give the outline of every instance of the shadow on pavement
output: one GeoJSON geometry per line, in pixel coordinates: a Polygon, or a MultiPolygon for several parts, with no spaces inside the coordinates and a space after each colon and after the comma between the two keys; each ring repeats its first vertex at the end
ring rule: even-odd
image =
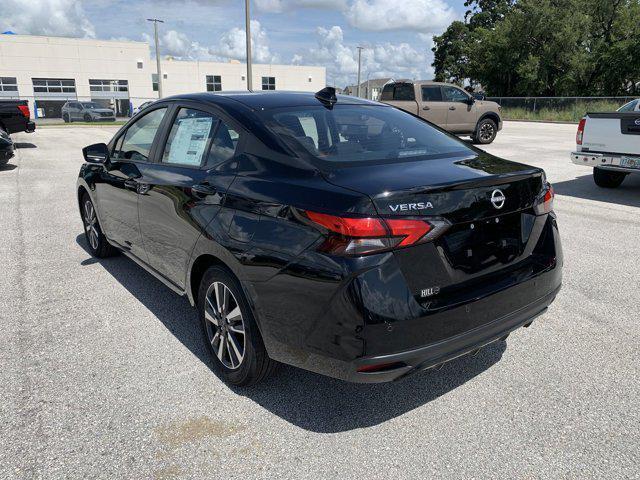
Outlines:
{"type": "Polygon", "coordinates": [[[633,174],[628,175],[620,187],[613,189],[609,189],[598,187],[593,180],[593,176],[589,174],[570,180],[552,184],[556,194],[604,202],[615,203],[621,205],[640,207],[640,175],[633,174]]]}
{"type": "Polygon", "coordinates": [[[13,144],[16,149],[25,149],[38,148],[35,144],[31,143],[23,142],[17,142],[13,144]]]}
{"type": "MultiPolygon", "coordinates": [[[[467,356],[451,361],[439,371],[431,370],[415,374],[399,382],[383,384],[352,384],[284,365],[280,366],[273,376],[254,388],[230,387],[234,392],[250,399],[272,413],[301,428],[315,432],[332,433],[377,425],[401,415],[432,401],[462,385],[488,369],[500,360],[506,348],[506,342],[502,341],[485,347],[476,357],[467,356]]],[[[216,375],[221,376],[205,345],[197,313],[185,297],[180,297],[172,292],[156,279],[123,255],[105,259],[87,258],[80,265],[89,265],[98,263],[157,317],[172,334],[216,375]]],[[[79,246],[89,253],[84,235],[80,234],[76,239],[79,246]]]]}
{"type": "Polygon", "coordinates": [[[0,165],[0,172],[5,171],[9,171],[13,170],[18,167],[17,166],[13,164],[7,163],[8,164],[0,165]]]}

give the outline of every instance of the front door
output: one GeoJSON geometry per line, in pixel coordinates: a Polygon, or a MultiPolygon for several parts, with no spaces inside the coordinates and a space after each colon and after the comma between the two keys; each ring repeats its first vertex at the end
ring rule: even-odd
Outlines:
{"type": "Polygon", "coordinates": [[[475,105],[469,103],[470,96],[460,88],[449,86],[443,86],[443,92],[445,103],[448,107],[447,122],[447,130],[457,133],[469,133],[474,131],[476,124],[477,110],[475,105]]]}
{"type": "Polygon", "coordinates": [[[240,129],[223,120],[216,114],[185,105],[176,110],[171,127],[166,134],[166,146],[157,150],[157,160],[145,179],[144,191],[139,195],[139,208],[140,226],[149,264],[180,288],[185,288],[185,275],[192,251],[202,231],[216,216],[222,206],[227,189],[235,177],[236,165],[235,156],[240,140],[240,129]]]}
{"type": "Polygon", "coordinates": [[[101,222],[105,235],[112,241],[141,259],[146,261],[146,256],[140,233],[138,218],[138,199],[140,192],[140,186],[144,184],[147,175],[150,169],[154,142],[167,109],[163,107],[151,111],[132,124],[116,139],[110,161],[106,164],[99,182],[95,185],[101,222]]]}

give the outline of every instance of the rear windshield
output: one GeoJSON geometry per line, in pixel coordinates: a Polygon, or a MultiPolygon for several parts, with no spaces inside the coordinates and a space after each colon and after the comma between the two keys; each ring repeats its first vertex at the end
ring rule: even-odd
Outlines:
{"type": "Polygon", "coordinates": [[[413,159],[424,159],[446,155],[474,153],[464,143],[438,130],[427,123],[405,112],[391,107],[358,105],[336,105],[331,110],[322,106],[302,107],[295,107],[267,110],[260,113],[268,128],[287,143],[296,151],[310,154],[317,159],[328,162],[353,163],[367,162],[388,163],[413,159]]]}

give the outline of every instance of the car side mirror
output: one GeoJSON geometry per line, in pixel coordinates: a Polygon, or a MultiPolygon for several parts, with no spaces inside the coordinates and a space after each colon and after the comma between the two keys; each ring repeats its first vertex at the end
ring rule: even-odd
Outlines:
{"type": "Polygon", "coordinates": [[[466,103],[471,106],[472,105],[475,103],[476,99],[472,96],[469,96],[465,102],[466,103]]]}
{"type": "Polygon", "coordinates": [[[106,144],[102,143],[98,143],[83,148],[83,154],[85,161],[89,163],[100,164],[104,164],[108,162],[110,157],[109,150],[106,144]]]}

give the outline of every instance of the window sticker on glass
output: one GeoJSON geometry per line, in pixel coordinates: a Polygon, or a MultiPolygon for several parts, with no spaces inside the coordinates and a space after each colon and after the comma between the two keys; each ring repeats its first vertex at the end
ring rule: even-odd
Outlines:
{"type": "Polygon", "coordinates": [[[209,138],[213,121],[211,117],[197,117],[195,118],[183,118],[178,120],[177,125],[177,129],[171,143],[168,157],[164,162],[179,164],[200,166],[209,138]]]}

